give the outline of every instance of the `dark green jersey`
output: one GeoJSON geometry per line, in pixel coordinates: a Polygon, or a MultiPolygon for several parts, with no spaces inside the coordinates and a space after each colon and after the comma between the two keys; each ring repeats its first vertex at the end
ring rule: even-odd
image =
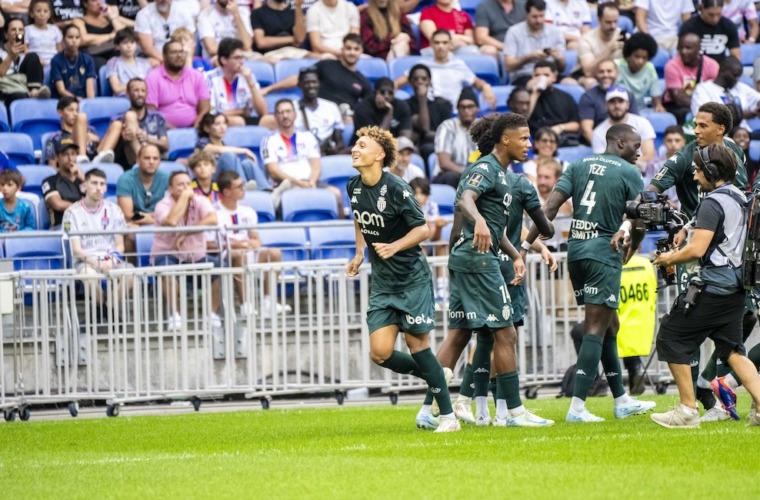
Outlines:
{"type": "Polygon", "coordinates": [[[368,186],[363,183],[359,175],[348,180],[347,190],[351,203],[352,213],[367,244],[373,275],[372,286],[381,291],[394,291],[403,290],[431,280],[430,268],[419,245],[400,252],[385,261],[377,255],[371,243],[390,243],[401,239],[414,228],[426,224],[425,218],[411,188],[404,180],[395,175],[385,171],[376,185],[368,186]]]}
{"type": "Polygon", "coordinates": [[[485,254],[481,254],[472,246],[474,227],[474,223],[464,218],[461,235],[452,248],[449,260],[449,268],[456,271],[471,272],[498,272],[498,255],[499,244],[507,223],[507,215],[511,197],[510,188],[505,171],[493,154],[489,154],[468,167],[462,174],[457,191],[456,200],[457,204],[465,191],[471,190],[478,194],[476,205],[479,212],[484,218],[491,234],[491,250],[485,254]]]}
{"type": "Polygon", "coordinates": [[[617,156],[609,154],[592,155],[571,164],[561,176],[554,188],[558,192],[572,196],[574,210],[568,244],[568,261],[583,260],[589,259],[622,268],[622,255],[611,250],[609,243],[612,236],[619,228],[625,211],[626,202],[635,199],[643,189],[643,182],[638,168],[617,156]]]}
{"type": "Polygon", "coordinates": [[[511,199],[508,207],[507,236],[511,244],[519,248],[521,241],[520,237],[523,225],[523,211],[531,211],[542,206],[536,190],[536,189],[524,175],[517,174],[511,171],[507,171],[507,181],[510,186],[511,199]]]}
{"type": "MultiPolygon", "coordinates": [[[[681,205],[681,209],[690,219],[693,215],[699,202],[700,194],[698,183],[693,178],[694,174],[693,165],[693,156],[697,146],[695,141],[689,143],[667,160],[652,180],[649,183],[663,192],[674,185],[681,205]]],[[[748,180],[745,164],[745,156],[743,150],[730,139],[724,139],[724,144],[733,150],[736,155],[738,166],[734,183],[740,190],[746,191],[748,180]]]]}

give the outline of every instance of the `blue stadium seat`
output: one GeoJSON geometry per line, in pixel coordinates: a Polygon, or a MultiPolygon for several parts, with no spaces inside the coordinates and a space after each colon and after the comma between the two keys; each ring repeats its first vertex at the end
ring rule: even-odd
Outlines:
{"type": "Polygon", "coordinates": [[[346,184],[351,177],[358,175],[358,172],[352,167],[351,155],[330,155],[321,158],[321,165],[320,180],[339,189],[341,193],[344,207],[350,207],[350,200],[346,191],[346,184]]]}
{"type": "Polygon", "coordinates": [[[580,146],[568,147],[562,147],[558,149],[557,154],[558,160],[561,162],[572,162],[585,157],[593,154],[592,148],[588,146],[578,145],[580,146]]]}
{"type": "Polygon", "coordinates": [[[618,26],[621,30],[630,34],[633,34],[635,30],[635,26],[632,19],[624,15],[620,15],[618,21],[618,26]]]}
{"type": "MultiPolygon", "coordinates": [[[[394,95],[397,100],[403,100],[405,101],[411,98],[413,94],[411,94],[405,90],[397,89],[399,90],[396,90],[394,95]]],[[[409,87],[407,86],[407,88],[411,88],[409,87]]]]}
{"type": "Polygon", "coordinates": [[[53,99],[20,99],[12,102],[10,108],[10,117],[12,124],[12,131],[16,132],[28,134],[32,139],[34,150],[41,150],[41,136],[46,132],[51,132],[60,130],[60,119],[56,109],[57,105],[57,100],[53,99]]]}
{"type": "Polygon", "coordinates": [[[154,236],[154,232],[141,232],[135,234],[136,242],[136,262],[138,267],[146,267],[150,266],[150,254],[154,236]]]}
{"type": "Polygon", "coordinates": [[[6,108],[5,104],[0,102],[0,132],[6,132],[10,131],[10,128],[7,108],[6,108]]]}
{"type": "MultiPolygon", "coordinates": [[[[57,132],[47,132],[41,135],[41,152],[40,163],[44,164],[48,164],[49,159],[46,154],[46,147],[48,143],[57,132]]],[[[52,157],[55,158],[55,156],[52,157]]]]}
{"type": "Polygon", "coordinates": [[[270,223],[276,221],[276,214],[270,192],[260,191],[246,191],[243,199],[238,203],[252,208],[256,211],[259,223],[270,223]]]}
{"type": "Polygon", "coordinates": [[[130,103],[128,99],[123,97],[97,97],[99,98],[83,99],[80,103],[80,111],[86,114],[88,118],[89,125],[93,127],[101,138],[104,136],[110,124],[112,118],[125,112],[130,108],[130,103]]]}
{"type": "Polygon", "coordinates": [[[649,111],[645,113],[641,113],[642,116],[649,120],[656,134],[655,149],[658,148],[664,138],[664,133],[666,128],[672,125],[677,125],[677,120],[670,112],[664,112],[660,113],[652,111],[649,111]]]}
{"type": "Polygon", "coordinates": [[[31,138],[27,135],[22,133],[6,132],[0,134],[0,150],[6,155],[13,165],[32,164],[36,162],[34,154],[34,149],[31,138]]]}
{"type": "Polygon", "coordinates": [[[258,230],[263,246],[267,247],[280,248],[282,251],[282,261],[299,261],[308,260],[308,246],[305,229],[301,227],[281,227],[274,229],[263,228],[258,230]]]}
{"type": "Polygon", "coordinates": [[[577,104],[578,104],[582,95],[584,94],[585,90],[582,86],[578,85],[558,84],[553,84],[554,88],[561,90],[571,95],[577,104]]]}
{"type": "Polygon", "coordinates": [[[501,84],[501,79],[497,60],[493,56],[478,54],[468,54],[459,56],[473,72],[477,77],[493,86],[501,84]]]}
{"type": "Polygon", "coordinates": [[[284,192],[281,197],[280,206],[282,213],[282,220],[286,222],[308,222],[337,219],[338,215],[335,196],[329,190],[321,188],[316,188],[312,189],[291,189],[284,192]]]}
{"type": "Polygon", "coordinates": [[[390,78],[394,80],[401,76],[414,65],[423,62],[424,58],[420,56],[407,56],[398,58],[392,60],[389,65],[390,78]]]}
{"type": "Polygon", "coordinates": [[[274,68],[275,81],[280,81],[292,75],[298,75],[301,68],[314,66],[319,61],[316,59],[305,58],[303,59],[287,59],[279,61],[274,68]]]}
{"type": "Polygon", "coordinates": [[[389,77],[390,74],[388,66],[385,60],[374,57],[362,57],[357,63],[357,70],[367,78],[373,86],[376,80],[382,77],[389,77]]]}
{"type": "Polygon", "coordinates": [[[64,251],[62,239],[60,233],[56,233],[44,236],[24,238],[10,238],[5,241],[5,253],[7,258],[13,260],[14,270],[37,270],[60,269],[64,268],[64,251]]]}
{"type": "Polygon", "coordinates": [[[747,125],[748,123],[751,132],[760,131],[760,118],[753,118],[747,120],[747,125]]]}
{"type": "Polygon", "coordinates": [[[651,61],[655,67],[659,78],[663,78],[664,74],[664,68],[666,64],[671,58],[670,53],[661,48],[659,48],[656,55],[651,61]]]}
{"type": "Polygon", "coordinates": [[[192,128],[176,128],[167,130],[167,135],[169,144],[168,159],[174,161],[180,158],[187,158],[194,152],[196,143],[198,138],[196,130],[192,128]]]}
{"type": "Polygon", "coordinates": [[[438,161],[437,154],[434,152],[428,155],[427,162],[428,167],[427,172],[428,179],[432,179],[438,165],[438,161]]]}
{"type": "Polygon", "coordinates": [[[276,103],[282,99],[297,100],[301,98],[302,96],[300,89],[294,88],[295,89],[290,89],[272,92],[267,94],[264,98],[267,103],[268,113],[273,114],[275,110],[276,103]]]}
{"type": "Polygon", "coordinates": [[[574,69],[577,63],[577,54],[575,50],[566,50],[565,55],[566,65],[564,70],[560,76],[569,76],[574,69]]]}
{"type": "MultiPolygon", "coordinates": [[[[491,87],[497,100],[497,106],[494,111],[498,113],[504,113],[508,111],[507,100],[514,89],[514,86],[510,85],[497,85],[491,87]]],[[[484,115],[490,112],[488,103],[481,92],[479,96],[480,114],[484,115]]]]}
{"type": "Polygon", "coordinates": [[[456,190],[451,186],[444,184],[430,184],[431,191],[430,200],[438,204],[440,215],[452,215],[454,212],[454,205],[456,194],[456,190]]]}
{"type": "Polygon", "coordinates": [[[98,95],[102,97],[109,97],[113,96],[112,86],[111,88],[110,82],[107,76],[107,65],[103,65],[100,69],[98,73],[98,95]]]}
{"type": "Polygon", "coordinates": [[[469,15],[472,20],[474,20],[476,8],[481,2],[481,0],[460,0],[460,8],[469,15]]]}
{"type": "Polygon", "coordinates": [[[355,128],[353,122],[344,125],[342,137],[343,137],[344,145],[348,145],[350,144],[355,131],[355,128]]]}
{"type": "Polygon", "coordinates": [[[0,151],[0,172],[7,169],[15,169],[15,166],[8,157],[4,153],[0,151]]]}
{"type": "Polygon", "coordinates": [[[159,165],[159,170],[165,172],[169,175],[176,171],[181,171],[189,173],[189,169],[181,163],[172,161],[161,161],[159,165]]]}
{"type": "Polygon", "coordinates": [[[259,159],[261,165],[260,148],[263,138],[273,133],[265,127],[257,126],[242,126],[240,127],[229,127],[224,139],[225,144],[231,146],[247,148],[256,153],[259,159]]]}
{"type": "Polygon", "coordinates": [[[760,161],[760,140],[751,140],[749,148],[749,154],[750,158],[757,162],[760,161]]]}
{"type": "Polygon", "coordinates": [[[43,165],[28,164],[30,165],[20,165],[17,167],[20,173],[24,176],[25,182],[23,191],[33,193],[41,197],[42,197],[42,192],[41,187],[44,180],[45,179],[56,174],[56,170],[51,167],[43,165]]]}
{"type": "Polygon", "coordinates": [[[269,63],[265,61],[246,61],[245,66],[249,68],[259,84],[261,88],[271,85],[275,80],[274,67],[269,63]]]}
{"type": "Polygon", "coordinates": [[[756,43],[748,44],[750,43],[742,43],[740,49],[741,57],[741,61],[743,66],[752,67],[756,58],[760,55],[760,44],[756,43]]]}
{"type": "MultiPolygon", "coordinates": [[[[36,228],[39,229],[43,229],[40,223],[40,209],[46,210],[43,203],[41,208],[41,202],[40,197],[36,194],[22,191],[18,191],[16,196],[19,199],[23,200],[29,204],[32,208],[35,220],[36,228]]],[[[3,195],[0,191],[0,200],[3,200],[3,195]]],[[[0,251],[2,248],[2,240],[0,240],[0,251]]]]}
{"type": "Polygon", "coordinates": [[[424,173],[425,169],[425,163],[422,157],[418,154],[413,152],[410,163],[420,168],[424,173]]]}
{"type": "Polygon", "coordinates": [[[85,164],[86,169],[85,172],[97,168],[101,170],[106,174],[107,188],[106,196],[114,196],[116,193],[116,188],[119,177],[125,172],[121,165],[114,163],[100,163],[98,164],[85,164]]]}
{"type": "Polygon", "coordinates": [[[349,260],[353,258],[356,250],[354,223],[349,221],[345,224],[338,226],[331,225],[327,226],[316,226],[309,228],[309,238],[311,249],[311,260],[345,259],[349,260]]]}

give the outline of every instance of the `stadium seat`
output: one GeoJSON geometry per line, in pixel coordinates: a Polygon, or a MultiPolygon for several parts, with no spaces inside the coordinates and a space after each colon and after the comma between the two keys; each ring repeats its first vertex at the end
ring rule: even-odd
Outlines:
{"type": "Polygon", "coordinates": [[[480,54],[468,54],[466,55],[459,56],[473,72],[477,77],[493,86],[501,84],[501,79],[497,60],[492,56],[480,54]]]}
{"type": "Polygon", "coordinates": [[[424,173],[425,169],[425,164],[423,158],[418,154],[413,152],[410,163],[420,168],[424,173]]]}
{"type": "Polygon", "coordinates": [[[390,78],[395,81],[399,77],[416,64],[423,62],[425,60],[420,56],[406,56],[404,57],[396,58],[391,61],[389,65],[390,78]]]}
{"type": "Polygon", "coordinates": [[[265,127],[257,126],[246,126],[242,127],[229,127],[224,139],[225,144],[231,146],[248,148],[259,156],[259,162],[261,162],[259,153],[262,140],[273,132],[265,127]]]}
{"type": "Polygon", "coordinates": [[[89,125],[93,127],[101,138],[104,136],[111,122],[112,118],[125,112],[130,108],[130,104],[129,100],[123,97],[97,97],[99,98],[83,99],[80,103],[80,111],[86,114],[88,118],[89,125]]]}
{"type": "Polygon", "coordinates": [[[481,0],[460,0],[460,8],[469,15],[472,20],[474,20],[476,8],[481,2],[481,0]]]}
{"type": "MultiPolygon", "coordinates": [[[[37,229],[47,229],[47,227],[43,228],[40,219],[40,210],[47,211],[43,203],[41,207],[40,197],[34,193],[20,191],[16,194],[17,198],[25,201],[31,205],[33,212],[37,229]]],[[[0,191],[0,200],[3,200],[3,195],[0,191]]],[[[2,241],[0,241],[0,249],[2,249],[2,241]]]]}
{"type": "Polygon", "coordinates": [[[146,267],[150,266],[150,254],[154,236],[154,232],[141,232],[135,233],[136,243],[136,262],[138,267],[146,267]]]}
{"type": "Polygon", "coordinates": [[[660,113],[652,111],[641,112],[641,116],[642,116],[649,120],[656,134],[655,145],[655,151],[661,145],[664,138],[665,129],[669,126],[678,124],[676,118],[670,112],[664,112],[660,113]]]}
{"type": "Polygon", "coordinates": [[[41,150],[41,136],[46,132],[51,132],[60,130],[60,119],[56,109],[57,105],[57,100],[53,99],[19,99],[12,102],[10,108],[10,116],[13,132],[24,133],[29,135],[32,139],[33,146],[34,150],[41,150]]]}
{"type": "MultiPolygon", "coordinates": [[[[510,85],[497,85],[491,87],[497,100],[497,106],[494,111],[498,113],[504,113],[508,111],[507,100],[514,89],[514,86],[510,85]]],[[[479,93],[479,99],[480,111],[481,115],[487,114],[490,106],[481,93],[479,93]]]]}
{"type": "Polygon", "coordinates": [[[452,215],[454,212],[454,205],[456,194],[456,190],[451,186],[444,184],[430,184],[431,191],[430,200],[438,204],[440,215],[452,215]]]}
{"type": "Polygon", "coordinates": [[[165,172],[169,175],[176,171],[181,171],[189,173],[188,167],[179,162],[169,161],[161,161],[159,165],[159,170],[165,172]]]}
{"type": "Polygon", "coordinates": [[[276,103],[282,99],[297,100],[301,98],[302,96],[300,89],[294,88],[295,89],[290,89],[279,91],[269,93],[264,97],[267,104],[268,113],[273,114],[275,110],[276,103]]]}
{"type": "Polygon", "coordinates": [[[563,77],[565,76],[569,76],[574,69],[577,63],[577,54],[575,50],[566,50],[565,55],[566,65],[564,71],[559,75],[563,77]]]}
{"type": "Polygon", "coordinates": [[[6,155],[13,165],[32,164],[36,162],[34,153],[34,149],[31,138],[27,135],[22,133],[6,132],[0,134],[0,150],[6,155]]]}
{"type": "Polygon", "coordinates": [[[571,147],[562,147],[558,149],[557,154],[558,160],[561,162],[572,162],[585,157],[593,154],[593,151],[591,147],[582,145],[571,147]]]}
{"type": "Polygon", "coordinates": [[[275,79],[274,67],[269,63],[265,61],[247,61],[245,64],[251,71],[256,80],[262,88],[270,85],[274,83],[275,79]]]}
{"type": "Polygon", "coordinates": [[[659,48],[656,55],[651,61],[655,67],[659,78],[664,78],[664,68],[666,64],[671,58],[671,54],[661,48],[659,48]]]}
{"type": "Polygon", "coordinates": [[[286,222],[308,222],[338,219],[338,215],[335,197],[331,191],[321,188],[316,188],[312,189],[292,189],[285,191],[282,195],[280,205],[282,216],[282,220],[286,222]]]}
{"type": "Polygon", "coordinates": [[[753,118],[747,120],[747,125],[748,123],[749,128],[753,135],[758,131],[760,131],[760,118],[753,118]]]}
{"type": "Polygon", "coordinates": [[[620,15],[618,21],[618,26],[620,30],[629,34],[633,34],[635,30],[635,26],[633,20],[625,15],[620,15]]]}
{"type": "Polygon", "coordinates": [[[348,221],[338,226],[333,225],[323,226],[316,226],[309,228],[309,238],[311,250],[311,260],[344,259],[351,260],[355,253],[355,230],[353,222],[348,221]]]}
{"type": "Polygon", "coordinates": [[[263,246],[267,247],[280,248],[282,251],[282,261],[299,261],[308,260],[308,245],[306,237],[305,229],[301,227],[281,227],[275,229],[263,228],[258,230],[259,235],[263,246]]]}
{"type": "Polygon", "coordinates": [[[95,168],[102,170],[106,174],[107,188],[106,196],[114,196],[116,193],[116,188],[118,180],[125,171],[121,165],[114,163],[100,163],[98,164],[85,164],[86,172],[95,168]]]}
{"type": "Polygon", "coordinates": [[[8,157],[4,153],[0,151],[0,172],[7,169],[15,169],[15,166],[8,157]]]}
{"type": "Polygon", "coordinates": [[[24,238],[10,238],[5,241],[5,253],[7,258],[12,260],[15,271],[24,270],[37,270],[60,269],[64,268],[64,249],[60,232],[45,236],[24,238]]]}
{"type": "Polygon", "coordinates": [[[8,112],[5,104],[0,102],[0,132],[6,132],[10,131],[10,128],[8,116],[8,112]]]}
{"type": "Polygon", "coordinates": [[[243,199],[239,203],[252,208],[256,211],[259,223],[270,223],[276,221],[276,214],[270,192],[260,191],[246,191],[243,199]]]}
{"type": "Polygon", "coordinates": [[[337,188],[341,191],[342,198],[344,207],[350,207],[350,200],[346,191],[346,184],[351,177],[358,175],[358,173],[352,166],[351,155],[330,155],[321,158],[321,165],[320,180],[337,188]]]}
{"type": "Polygon", "coordinates": [[[760,161],[760,140],[751,140],[749,148],[749,155],[751,159],[757,162],[760,161]]]}
{"type": "Polygon", "coordinates": [[[301,68],[314,66],[319,61],[316,59],[305,58],[303,59],[287,59],[279,61],[274,67],[274,71],[275,81],[280,81],[290,76],[299,74],[301,68]]]}
{"type": "Polygon", "coordinates": [[[107,74],[107,65],[103,65],[98,72],[98,95],[102,97],[109,97],[113,96],[113,92],[107,74]]]}
{"type": "Polygon", "coordinates": [[[748,67],[752,67],[756,58],[760,56],[760,44],[756,43],[742,43],[740,48],[741,58],[742,65],[748,67]]]}
{"type": "Polygon", "coordinates": [[[56,174],[56,170],[51,167],[43,165],[28,164],[30,165],[20,165],[17,167],[18,171],[22,174],[25,180],[23,191],[33,193],[41,197],[42,197],[42,192],[41,187],[44,180],[45,179],[56,174]]]}
{"type": "MultiPolygon", "coordinates": [[[[396,90],[394,95],[397,100],[401,100],[405,101],[411,98],[413,94],[411,94],[405,90],[397,89],[399,90],[396,90]]],[[[411,87],[406,87],[409,88],[411,87]]]]}
{"type": "Polygon", "coordinates": [[[367,78],[373,86],[377,79],[384,77],[388,77],[390,76],[388,65],[384,59],[373,57],[362,57],[357,63],[357,70],[367,78]]]}
{"type": "Polygon", "coordinates": [[[174,161],[180,158],[187,158],[193,153],[198,137],[195,129],[191,128],[178,128],[174,129],[168,129],[167,134],[169,144],[168,159],[174,161]]]}
{"type": "Polygon", "coordinates": [[[427,176],[429,180],[432,180],[435,172],[438,165],[438,161],[437,154],[434,152],[428,155],[427,162],[428,169],[427,170],[427,176]]]}
{"type": "Polygon", "coordinates": [[[354,135],[355,129],[353,122],[344,125],[343,132],[342,136],[343,136],[344,145],[349,145],[354,135]]]}
{"type": "Polygon", "coordinates": [[[584,94],[585,90],[582,86],[578,85],[564,84],[553,84],[554,88],[561,90],[571,95],[576,103],[578,104],[582,95],[584,94]]]}

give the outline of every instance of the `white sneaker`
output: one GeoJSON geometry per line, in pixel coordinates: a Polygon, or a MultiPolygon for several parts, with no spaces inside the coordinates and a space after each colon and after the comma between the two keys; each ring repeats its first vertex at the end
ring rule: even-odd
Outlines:
{"type": "Polygon", "coordinates": [[[181,330],[183,322],[183,319],[179,313],[172,313],[167,320],[167,330],[175,332],[181,330]]]}
{"type": "MultiPolygon", "coordinates": [[[[443,370],[446,384],[448,387],[453,379],[453,371],[447,367],[443,367],[443,370]]],[[[431,410],[431,414],[436,417],[440,415],[440,409],[438,405],[437,401],[434,397],[431,410]]]]}
{"type": "Polygon", "coordinates": [[[271,317],[273,307],[274,309],[274,313],[278,315],[291,312],[291,307],[286,304],[284,305],[277,302],[270,297],[265,297],[262,301],[262,315],[265,319],[271,317]]]}
{"type": "Polygon", "coordinates": [[[419,413],[416,417],[416,426],[421,429],[430,430],[434,430],[438,428],[439,424],[439,419],[427,413],[419,413]]]}
{"type": "Polygon", "coordinates": [[[113,163],[115,156],[114,151],[109,149],[110,150],[105,150],[99,153],[92,159],[92,163],[113,163]]]}
{"type": "Polygon", "coordinates": [[[509,416],[507,420],[507,425],[511,427],[537,427],[550,426],[554,424],[554,420],[544,419],[534,414],[527,410],[516,416],[509,416]]]}
{"type": "Polygon", "coordinates": [[[462,401],[456,401],[453,406],[454,413],[458,419],[464,422],[471,424],[476,424],[476,420],[472,412],[471,405],[466,403],[462,401]]]}
{"type": "Polygon", "coordinates": [[[77,155],[76,160],[76,164],[83,164],[90,163],[90,160],[88,156],[86,155],[77,155]]]}
{"type": "Polygon", "coordinates": [[[717,405],[705,412],[703,416],[700,418],[700,422],[709,422],[722,421],[726,420],[731,419],[730,414],[722,408],[720,404],[715,404],[717,405]]]}
{"type": "Polygon", "coordinates": [[[671,408],[668,412],[662,413],[655,413],[650,416],[655,423],[667,428],[700,428],[700,419],[698,413],[694,414],[687,414],[679,403],[675,408],[671,408]]]}
{"type": "Polygon", "coordinates": [[[504,419],[500,418],[497,414],[493,420],[492,425],[495,427],[507,427],[507,420],[509,419],[504,419]]]}
{"type": "Polygon", "coordinates": [[[475,420],[476,427],[477,426],[489,426],[493,423],[491,419],[490,414],[481,414],[483,413],[476,415],[475,420]]]}
{"type": "Polygon", "coordinates": [[[571,407],[568,411],[566,417],[566,421],[573,423],[580,423],[601,422],[605,420],[604,418],[596,416],[592,414],[586,409],[581,412],[574,412],[571,407]]]}
{"type": "Polygon", "coordinates": [[[217,329],[222,327],[222,322],[220,316],[217,314],[212,312],[209,316],[209,320],[210,322],[211,328],[217,329]]]}
{"type": "Polygon", "coordinates": [[[456,432],[461,430],[461,427],[457,418],[451,418],[441,417],[439,420],[439,424],[437,428],[434,432],[438,433],[451,432],[456,432]]]}
{"type": "Polygon", "coordinates": [[[243,188],[247,191],[253,191],[257,190],[258,186],[256,181],[254,180],[250,180],[245,183],[245,188],[243,188]]]}
{"type": "Polygon", "coordinates": [[[244,302],[240,304],[240,316],[244,318],[248,318],[249,316],[257,314],[250,302],[244,302]]]}
{"type": "Polygon", "coordinates": [[[640,401],[634,397],[629,397],[628,403],[622,404],[614,404],[614,415],[616,419],[623,419],[631,416],[644,414],[653,409],[656,405],[656,403],[651,401],[640,401]]]}

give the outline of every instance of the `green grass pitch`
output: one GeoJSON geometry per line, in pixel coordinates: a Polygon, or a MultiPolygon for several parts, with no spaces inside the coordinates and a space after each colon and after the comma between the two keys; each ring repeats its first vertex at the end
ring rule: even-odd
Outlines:
{"type": "MultiPolygon", "coordinates": [[[[413,427],[417,405],[381,405],[220,413],[206,412],[166,416],[144,416],[48,421],[0,423],[0,485],[4,498],[405,498],[514,499],[558,498],[706,498],[713,496],[760,498],[760,427],[746,427],[746,420],[703,424],[701,430],[662,429],[644,415],[617,422],[612,416],[612,398],[589,399],[589,409],[608,420],[598,424],[566,424],[563,419],[570,400],[543,399],[526,403],[542,416],[557,420],[555,427],[543,429],[485,428],[467,426],[459,433],[439,435],[413,427]]],[[[658,411],[675,403],[672,396],[658,396],[658,411]]],[[[740,396],[740,414],[746,419],[749,398],[745,392],[740,396]]]]}

